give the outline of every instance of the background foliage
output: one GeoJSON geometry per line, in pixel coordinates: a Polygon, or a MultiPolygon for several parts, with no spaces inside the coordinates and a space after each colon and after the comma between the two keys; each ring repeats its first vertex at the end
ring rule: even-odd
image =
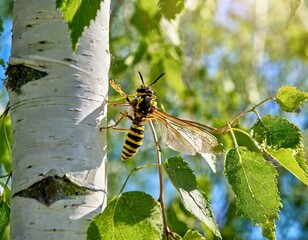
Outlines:
{"type": "MultiPolygon", "coordinates": [[[[162,104],[167,112],[176,116],[192,119],[218,127],[225,123],[240,112],[249,108],[269,96],[273,97],[281,85],[290,84],[307,91],[308,31],[308,3],[304,0],[295,13],[292,7],[297,1],[207,1],[199,0],[175,1],[178,7],[169,9],[168,1],[113,0],[111,8],[110,50],[112,54],[112,64],[109,76],[116,80],[126,92],[133,93],[140,84],[137,73],[137,69],[142,72],[147,82],[152,82],[161,72],[166,72],[166,76],[155,84],[154,88],[158,97],[158,105],[162,104]]],[[[197,182],[200,189],[208,194],[215,218],[221,229],[222,237],[226,239],[261,239],[261,230],[255,227],[247,220],[236,217],[234,195],[224,175],[222,157],[218,162],[217,174],[213,174],[206,163],[197,156],[185,158],[198,177],[197,182]]],[[[280,220],[276,221],[277,239],[300,239],[308,235],[308,208],[304,203],[308,196],[307,188],[283,168],[277,168],[280,177],[278,178],[283,207],[280,214],[280,220]]],[[[109,131],[108,143],[109,159],[109,196],[116,194],[129,171],[135,166],[155,161],[155,149],[151,137],[146,138],[143,146],[134,159],[123,163],[120,159],[121,149],[126,135],[115,131],[109,131]]],[[[168,219],[170,227],[175,231],[184,235],[187,228],[194,228],[206,233],[207,239],[215,238],[207,228],[196,221],[179,203],[171,184],[167,182],[168,219]]],[[[145,169],[134,174],[132,180],[125,190],[143,190],[156,197],[158,193],[158,182],[155,169],[145,169]]],[[[296,123],[304,132],[304,140],[307,147],[308,109],[306,104],[298,115],[284,113],[272,101],[259,108],[261,114],[270,113],[285,117],[296,123]]],[[[0,0],[2,22],[11,17],[11,1],[0,0]]],[[[238,124],[242,127],[249,128],[255,119],[254,115],[248,115],[238,124]]],[[[110,121],[119,117],[119,108],[109,108],[110,121]]],[[[227,148],[232,146],[232,139],[225,135],[221,140],[227,148]]],[[[163,148],[163,159],[176,154],[167,148],[163,148]]],[[[118,98],[117,94],[111,89],[109,99],[118,98]]],[[[7,169],[7,162],[3,163],[1,170],[7,169]]],[[[5,105],[6,97],[1,105],[5,105]]],[[[130,126],[128,120],[125,127],[130,126]]],[[[4,141],[1,134],[0,141],[4,141]]]]}

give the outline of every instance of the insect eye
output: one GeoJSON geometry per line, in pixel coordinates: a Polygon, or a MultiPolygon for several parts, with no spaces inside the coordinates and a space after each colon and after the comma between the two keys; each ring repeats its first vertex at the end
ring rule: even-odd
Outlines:
{"type": "Polygon", "coordinates": [[[136,91],[138,92],[136,93],[141,93],[145,92],[145,88],[143,87],[138,88],[136,91]]]}

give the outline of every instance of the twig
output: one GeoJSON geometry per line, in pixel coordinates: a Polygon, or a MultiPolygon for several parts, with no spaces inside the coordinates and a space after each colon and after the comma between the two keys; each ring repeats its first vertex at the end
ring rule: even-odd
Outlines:
{"type": "Polygon", "coordinates": [[[164,228],[164,230],[166,237],[167,240],[169,239],[169,233],[170,233],[167,225],[167,221],[165,212],[164,197],[164,192],[163,173],[163,168],[161,162],[161,150],[159,145],[157,136],[152,121],[150,120],[149,122],[153,136],[155,142],[156,148],[158,168],[159,178],[159,197],[158,201],[160,202],[162,213],[164,228]]]}
{"type": "Polygon", "coordinates": [[[264,103],[268,101],[273,100],[273,99],[274,98],[271,97],[267,98],[256,105],[250,109],[243,112],[239,114],[230,121],[225,125],[221,127],[216,130],[213,131],[221,134],[226,133],[230,128],[228,127],[232,126],[233,123],[246,114],[250,112],[256,112],[256,108],[263,104],[264,103]]]}
{"type": "Polygon", "coordinates": [[[1,196],[0,197],[0,203],[3,199],[3,201],[6,201],[5,196],[5,190],[8,186],[9,181],[12,175],[12,172],[9,173],[3,188],[3,192],[1,196]]]}

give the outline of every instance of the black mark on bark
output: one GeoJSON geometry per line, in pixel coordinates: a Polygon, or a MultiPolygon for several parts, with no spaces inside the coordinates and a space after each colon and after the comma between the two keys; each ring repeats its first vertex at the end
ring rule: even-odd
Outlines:
{"type": "Polygon", "coordinates": [[[18,64],[20,65],[9,65],[6,71],[6,75],[7,77],[5,80],[5,85],[7,89],[15,92],[18,94],[22,93],[21,92],[21,87],[28,82],[31,81],[37,80],[47,75],[47,73],[42,71],[36,70],[36,69],[25,66],[22,64],[18,64]]]}

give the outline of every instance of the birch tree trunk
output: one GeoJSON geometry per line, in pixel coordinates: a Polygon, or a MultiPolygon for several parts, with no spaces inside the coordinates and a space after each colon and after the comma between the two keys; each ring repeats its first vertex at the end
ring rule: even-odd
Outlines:
{"type": "Polygon", "coordinates": [[[106,107],[102,104],[107,95],[108,87],[108,73],[110,61],[109,50],[109,22],[110,0],[104,0],[101,5],[101,9],[97,14],[96,18],[85,31],[79,43],[76,53],[72,53],[67,24],[62,20],[60,11],[55,10],[55,0],[17,0],[14,7],[13,26],[13,41],[6,85],[9,91],[13,136],[12,196],[11,203],[11,239],[33,240],[62,239],[86,239],[87,228],[93,216],[100,212],[106,203],[106,148],[104,132],[100,132],[96,122],[97,115],[102,112],[103,120],[106,116],[106,107]]]}

